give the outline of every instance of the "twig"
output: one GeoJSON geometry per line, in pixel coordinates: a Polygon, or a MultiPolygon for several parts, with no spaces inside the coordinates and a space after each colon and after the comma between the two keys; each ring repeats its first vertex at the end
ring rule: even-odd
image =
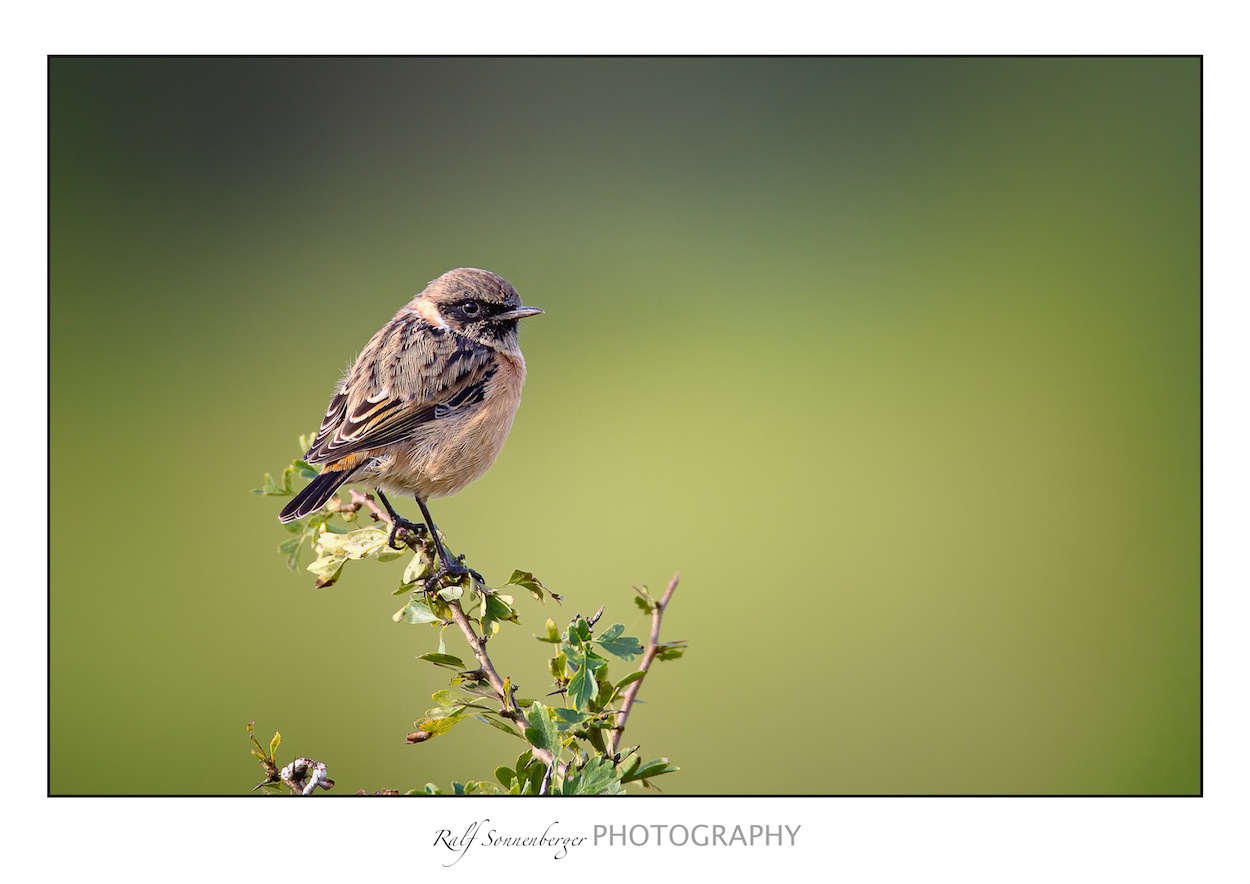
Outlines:
{"type": "MultiPolygon", "coordinates": [[[[452,613],[453,619],[464,634],[488,681],[512,721],[523,733],[530,725],[528,720],[515,701],[505,689],[504,683],[488,654],[485,641],[476,633],[458,600],[450,600],[447,604],[452,613]]],[[[549,767],[554,760],[552,754],[547,750],[531,745],[531,753],[549,767]]]]}
{"type": "MultiPolygon", "coordinates": [[[[486,641],[475,632],[458,599],[454,599],[446,602],[452,613],[453,619],[462,631],[481,667],[482,672],[499,699],[507,716],[520,731],[523,738],[525,730],[530,727],[530,723],[515,701],[515,696],[510,696],[486,649],[486,641]]],[[[351,492],[353,505],[368,507],[379,521],[391,524],[390,516],[368,496],[352,488],[351,492]]],[[[532,754],[544,764],[550,767],[555,759],[550,751],[530,744],[532,754]]],[[[410,735],[410,742],[418,742],[421,740],[412,740],[410,735]]]]}
{"type": "Polygon", "coordinates": [[[351,504],[343,506],[344,510],[358,511],[362,506],[368,508],[374,516],[375,520],[390,523],[389,515],[375,502],[371,495],[366,494],[354,489],[350,489],[351,504]]]}
{"type": "MultiPolygon", "coordinates": [[[[679,582],[680,572],[675,572],[661,598],[652,610],[652,623],[649,641],[639,668],[644,674],[648,672],[652,663],[659,652],[659,639],[662,616],[679,582]]],[[[615,755],[636,696],[645,679],[645,675],[627,686],[622,696],[622,701],[615,728],[609,732],[605,741],[606,753],[609,757],[615,755]]]]}

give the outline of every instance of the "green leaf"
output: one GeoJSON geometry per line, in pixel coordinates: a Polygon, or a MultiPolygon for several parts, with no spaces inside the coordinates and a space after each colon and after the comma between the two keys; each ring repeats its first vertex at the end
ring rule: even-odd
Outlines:
{"type": "Polygon", "coordinates": [[[633,773],[638,769],[641,763],[641,757],[635,754],[623,761],[620,767],[623,782],[629,782],[632,778],[633,773]]]}
{"type": "Polygon", "coordinates": [[[570,658],[570,662],[577,667],[576,671],[569,682],[567,696],[573,704],[574,708],[580,711],[588,711],[590,700],[597,694],[598,686],[593,674],[590,655],[583,652],[574,657],[570,658]]]}
{"type": "Polygon", "coordinates": [[[526,775],[517,794],[534,796],[538,795],[541,787],[541,782],[545,773],[545,768],[527,770],[526,775]]]}
{"type": "Polygon", "coordinates": [[[458,723],[463,720],[463,716],[443,716],[441,717],[423,717],[416,722],[416,727],[418,731],[424,731],[428,733],[432,736],[437,736],[447,732],[458,723]]]}
{"type": "Polygon", "coordinates": [[[289,474],[287,474],[288,480],[285,487],[278,485],[275,481],[270,473],[266,472],[263,479],[261,488],[253,489],[253,494],[268,496],[290,496],[293,492],[289,482],[289,474]]]}
{"type": "Polygon", "coordinates": [[[651,778],[680,770],[680,768],[671,766],[667,758],[660,758],[640,765],[623,778],[623,782],[628,782],[651,778]]]}
{"type": "Polygon", "coordinates": [[[444,732],[456,723],[483,710],[472,698],[464,697],[451,690],[441,690],[432,695],[435,702],[441,704],[426,711],[425,716],[416,722],[417,728],[435,734],[444,732]]]}
{"type": "MultiPolygon", "coordinates": [[[[345,563],[350,560],[374,556],[384,560],[395,557],[395,552],[386,547],[387,533],[379,529],[371,527],[340,534],[331,532],[317,533],[314,546],[320,556],[307,569],[319,577],[315,585],[319,588],[328,587],[336,582],[345,563]]],[[[314,523],[310,519],[310,529],[314,523]]]]}
{"type": "Polygon", "coordinates": [[[424,596],[431,611],[440,618],[444,625],[453,622],[453,617],[451,609],[447,603],[436,595],[424,596]]]}
{"type": "Polygon", "coordinates": [[[326,588],[337,582],[346,560],[335,556],[324,556],[317,559],[306,569],[319,577],[314,584],[318,588],[326,588]]]}
{"type": "Polygon", "coordinates": [[[497,696],[492,688],[487,681],[467,681],[463,674],[458,674],[451,682],[452,685],[459,686],[461,690],[471,695],[488,699],[497,702],[497,696]]]}
{"type": "Polygon", "coordinates": [[[465,663],[459,658],[452,655],[437,653],[430,653],[421,655],[417,659],[425,660],[439,666],[457,671],[465,669],[465,663]]]}
{"type": "Polygon", "coordinates": [[[630,684],[643,678],[647,674],[643,671],[639,670],[631,673],[617,682],[615,686],[618,691],[630,684]]]}
{"type": "Polygon", "coordinates": [[[361,559],[388,549],[387,545],[388,533],[376,527],[368,527],[341,534],[325,533],[317,538],[317,550],[323,555],[341,556],[345,559],[361,559]]]}
{"type": "Polygon", "coordinates": [[[463,783],[456,781],[452,781],[452,794],[458,796],[467,796],[477,794],[502,794],[502,791],[496,783],[487,781],[475,781],[471,780],[463,783]]]}
{"type": "Polygon", "coordinates": [[[303,536],[297,536],[288,539],[278,546],[278,551],[286,557],[288,567],[293,570],[298,569],[299,558],[303,543],[303,536]]]}
{"type": "Polygon", "coordinates": [[[552,707],[551,710],[555,716],[558,729],[562,732],[581,724],[589,717],[589,713],[576,711],[576,710],[563,707],[552,707]]]}
{"type": "Polygon", "coordinates": [[[624,625],[618,623],[613,625],[595,640],[603,649],[624,660],[629,661],[643,653],[643,647],[639,639],[635,637],[621,635],[624,629],[624,625]]]}
{"type": "Polygon", "coordinates": [[[453,584],[438,591],[438,597],[448,602],[461,600],[465,592],[465,588],[461,585],[457,584],[453,584]]]}
{"type": "Polygon", "coordinates": [[[517,775],[515,771],[504,766],[500,766],[495,769],[494,773],[498,781],[506,788],[510,787],[517,779],[517,775]]]}
{"type": "Polygon", "coordinates": [[[518,757],[516,768],[518,780],[510,789],[510,794],[522,794],[537,795],[541,782],[545,775],[547,769],[546,765],[535,758],[531,750],[527,749],[518,757]]]}
{"type": "Polygon", "coordinates": [[[522,777],[528,767],[532,764],[537,763],[530,750],[526,748],[518,757],[515,767],[518,777],[522,777]]]}
{"type": "Polygon", "coordinates": [[[459,694],[449,689],[444,689],[436,692],[432,695],[432,699],[441,706],[455,706],[460,705],[464,702],[459,694]]]}
{"type": "Polygon", "coordinates": [[[485,596],[485,610],[481,619],[483,630],[493,634],[497,633],[501,622],[510,622],[519,623],[519,613],[512,607],[513,597],[495,592],[485,596]]]}
{"type": "Polygon", "coordinates": [[[574,645],[579,644],[583,644],[592,640],[593,634],[592,629],[587,620],[583,617],[578,617],[571,625],[569,631],[569,642],[574,645]]]}
{"type": "Polygon", "coordinates": [[[511,725],[490,715],[476,715],[474,718],[491,726],[513,737],[523,739],[522,735],[511,725]]]}
{"type": "Polygon", "coordinates": [[[253,489],[253,493],[270,496],[290,496],[293,492],[292,477],[297,476],[302,479],[311,479],[319,475],[319,471],[303,459],[296,458],[282,472],[282,485],[278,484],[269,473],[265,473],[261,489],[253,489]]]}
{"type": "Polygon", "coordinates": [[[444,624],[446,621],[435,614],[424,599],[412,599],[404,607],[393,616],[393,621],[413,624],[434,623],[444,624]]]}
{"type": "Polygon", "coordinates": [[[544,584],[529,571],[515,570],[504,585],[518,585],[529,590],[537,601],[543,602],[546,588],[544,584]]]}
{"type": "Polygon", "coordinates": [[[607,671],[605,667],[602,667],[596,671],[596,680],[598,687],[596,697],[593,704],[595,708],[602,709],[606,707],[616,695],[616,689],[612,683],[607,677],[607,671]]]}
{"type": "Polygon", "coordinates": [[[401,550],[395,550],[389,547],[389,545],[385,545],[376,553],[376,557],[379,562],[387,562],[402,557],[405,553],[401,550]]]}
{"type": "Polygon", "coordinates": [[[502,621],[506,620],[519,623],[519,614],[512,605],[514,597],[497,593],[492,593],[486,597],[486,607],[487,615],[502,621]]]}
{"type": "Polygon", "coordinates": [[[561,791],[563,795],[584,795],[615,794],[620,792],[620,776],[611,759],[602,756],[598,756],[589,760],[581,770],[570,773],[566,778],[561,791]]]}
{"type": "Polygon", "coordinates": [[[269,758],[275,758],[277,750],[281,743],[281,736],[280,732],[275,732],[274,736],[271,741],[269,749],[269,758]]]}
{"type": "Polygon", "coordinates": [[[552,619],[548,618],[545,625],[546,636],[534,636],[540,641],[557,644],[562,641],[562,637],[556,625],[552,619]]]}
{"type": "Polygon", "coordinates": [[[435,573],[431,558],[421,553],[415,553],[405,569],[402,579],[402,584],[414,584],[419,581],[424,581],[435,573]]]}
{"type": "Polygon", "coordinates": [[[554,755],[559,753],[559,739],[557,727],[551,716],[551,709],[538,702],[534,702],[527,713],[527,718],[530,724],[525,730],[525,736],[532,746],[549,751],[554,755]]]}
{"type": "Polygon", "coordinates": [[[656,655],[656,659],[663,661],[671,660],[680,658],[684,653],[687,647],[687,643],[683,641],[662,643],[657,646],[658,650],[656,655]]]}

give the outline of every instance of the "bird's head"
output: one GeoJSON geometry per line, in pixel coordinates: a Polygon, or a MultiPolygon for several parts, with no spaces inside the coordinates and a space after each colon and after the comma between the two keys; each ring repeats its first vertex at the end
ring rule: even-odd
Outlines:
{"type": "Polygon", "coordinates": [[[452,331],[496,349],[508,350],[517,348],[517,324],[520,319],[543,313],[541,309],[522,305],[519,295],[508,281],[491,272],[473,268],[458,268],[444,274],[431,282],[412,302],[411,308],[434,326],[452,331]]]}

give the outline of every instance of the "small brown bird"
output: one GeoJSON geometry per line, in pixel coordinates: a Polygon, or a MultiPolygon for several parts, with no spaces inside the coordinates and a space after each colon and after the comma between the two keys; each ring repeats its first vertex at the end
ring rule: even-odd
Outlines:
{"type": "Polygon", "coordinates": [[[440,541],[426,501],[453,494],[485,474],[501,451],[519,404],[527,369],[518,344],[518,320],[544,311],[523,305],[513,286],[495,273],[473,268],[458,268],[435,279],[373,336],[339,385],[305,460],[312,464],[325,464],[324,469],[279,514],[285,523],[316,513],[344,483],[373,484],[393,523],[388,543],[394,548],[398,529],[420,530],[421,526],[398,516],[383,491],[415,496],[439,555],[440,569],[425,585],[434,590],[444,576],[478,575],[450,557],[440,541]]]}

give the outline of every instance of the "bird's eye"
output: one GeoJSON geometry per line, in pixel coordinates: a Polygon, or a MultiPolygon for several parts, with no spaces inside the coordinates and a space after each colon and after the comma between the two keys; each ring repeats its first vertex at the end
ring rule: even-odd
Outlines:
{"type": "Polygon", "coordinates": [[[477,316],[481,311],[481,306],[476,300],[466,300],[459,306],[464,315],[470,317],[477,316]]]}

